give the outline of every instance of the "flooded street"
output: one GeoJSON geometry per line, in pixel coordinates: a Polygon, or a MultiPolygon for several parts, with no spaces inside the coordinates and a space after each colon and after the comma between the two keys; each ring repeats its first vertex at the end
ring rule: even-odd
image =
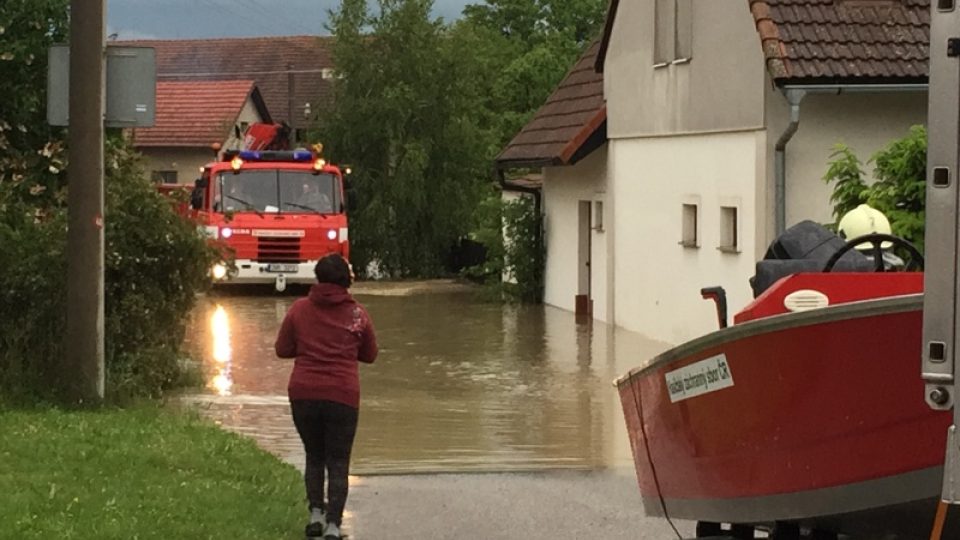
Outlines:
{"type": "MultiPolygon", "coordinates": [[[[352,472],[356,474],[431,472],[526,471],[562,468],[591,469],[633,466],[613,379],[643,359],[662,350],[664,345],[646,341],[638,336],[597,323],[577,324],[573,314],[545,306],[507,306],[479,301],[474,293],[390,288],[359,289],[357,298],[367,306],[376,326],[382,353],[375,364],[361,366],[361,412],[352,472]]],[[[295,296],[219,295],[203,298],[192,316],[186,347],[203,362],[207,385],[202,395],[189,397],[206,413],[227,428],[253,436],[261,446],[296,464],[302,463],[302,449],[289,415],[285,386],[293,362],[275,358],[273,345],[278,327],[295,296]]]]}

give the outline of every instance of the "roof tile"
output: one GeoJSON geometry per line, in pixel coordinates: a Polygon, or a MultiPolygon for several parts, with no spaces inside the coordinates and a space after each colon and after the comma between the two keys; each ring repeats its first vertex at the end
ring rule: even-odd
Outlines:
{"type": "Polygon", "coordinates": [[[308,103],[312,114],[329,106],[332,100],[332,38],[327,36],[282,36],[276,37],[182,40],[117,41],[116,45],[153,47],[156,51],[158,81],[251,80],[256,83],[272,116],[279,121],[286,121],[294,127],[310,127],[310,119],[305,117],[304,112],[308,103]],[[290,113],[290,75],[287,70],[293,70],[294,112],[290,113]]]}
{"type": "Polygon", "coordinates": [[[584,141],[598,129],[606,119],[602,73],[597,73],[594,67],[600,44],[599,40],[590,45],[564,79],[530,121],[513,139],[495,160],[502,165],[512,163],[571,164],[571,159],[584,141]]]}
{"type": "Polygon", "coordinates": [[[922,78],[927,76],[930,0],[749,0],[771,76],[780,81],[793,79],[872,80],[892,80],[908,78],[922,78]],[[779,40],[780,47],[768,45],[770,39],[779,40]]]}
{"type": "Polygon", "coordinates": [[[253,81],[230,81],[157,82],[157,105],[155,126],[148,128],[133,129],[133,144],[138,147],[208,147],[214,143],[223,143],[227,138],[247,100],[257,90],[253,81]]]}

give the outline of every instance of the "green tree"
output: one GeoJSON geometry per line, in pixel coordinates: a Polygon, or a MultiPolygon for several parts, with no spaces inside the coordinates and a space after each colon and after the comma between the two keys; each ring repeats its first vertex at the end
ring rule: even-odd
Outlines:
{"type": "Polygon", "coordinates": [[[884,213],[890,221],[893,233],[906,239],[915,245],[922,251],[924,239],[927,133],[923,126],[912,126],[905,137],[893,141],[887,146],[873,155],[868,163],[874,164],[873,174],[876,181],[869,185],[864,179],[860,163],[853,151],[844,145],[838,145],[832,155],[824,181],[834,186],[831,201],[834,206],[833,214],[838,221],[848,211],[863,203],[868,204],[884,213]]]}
{"type": "Polygon", "coordinates": [[[6,0],[0,3],[0,95],[4,96],[0,103],[0,184],[7,188],[0,195],[0,220],[10,215],[11,198],[31,201],[33,210],[41,212],[64,199],[61,152],[62,129],[50,128],[45,120],[47,50],[51,44],[66,41],[68,0],[6,0]]]}
{"type": "Polygon", "coordinates": [[[461,48],[477,40],[474,34],[451,35],[441,21],[430,18],[431,0],[381,0],[377,11],[368,11],[364,0],[345,0],[338,11],[331,14],[331,29],[335,37],[334,60],[340,77],[335,86],[335,109],[323,118],[321,134],[336,161],[353,165],[351,182],[358,207],[351,217],[353,257],[361,270],[368,261],[376,260],[395,275],[436,275],[442,272],[446,253],[456,240],[469,231],[473,212],[485,190],[489,173],[488,157],[493,145],[487,130],[480,89],[474,83],[478,76],[477,64],[461,48]]]}
{"type": "Polygon", "coordinates": [[[495,127],[499,146],[504,145],[525,125],[561,80],[590,41],[598,37],[604,19],[606,2],[602,0],[485,0],[485,2],[466,6],[464,10],[464,19],[455,26],[454,31],[486,32],[486,46],[475,49],[475,57],[486,59],[497,67],[478,84],[489,85],[487,106],[496,118],[495,127]]]}
{"type": "MultiPolygon", "coordinates": [[[[63,129],[49,128],[45,116],[46,60],[49,45],[67,40],[67,0],[6,0],[0,3],[0,96],[0,194],[0,305],[9,310],[0,319],[0,398],[17,399],[55,398],[50,382],[68,374],[59,373],[65,329],[65,259],[68,171],[63,129]]],[[[106,291],[105,324],[107,387],[110,397],[158,395],[178,382],[183,372],[178,353],[184,332],[185,317],[208,280],[207,273],[214,255],[193,224],[176,215],[172,202],[159,194],[146,178],[138,157],[118,133],[112,133],[105,149],[105,283],[106,291]]]]}

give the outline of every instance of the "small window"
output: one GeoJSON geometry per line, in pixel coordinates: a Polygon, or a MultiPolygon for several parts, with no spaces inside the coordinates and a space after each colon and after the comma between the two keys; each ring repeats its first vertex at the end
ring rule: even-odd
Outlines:
{"type": "Polygon", "coordinates": [[[603,227],[603,201],[595,201],[594,206],[594,227],[595,231],[599,232],[603,232],[604,228],[603,227]]]}
{"type": "Polygon", "coordinates": [[[654,29],[655,37],[654,63],[659,66],[668,64],[675,59],[675,0],[656,0],[655,5],[654,29]]]}
{"type": "Polygon", "coordinates": [[[721,210],[720,239],[720,243],[719,250],[726,252],[739,252],[739,240],[738,235],[739,231],[738,222],[738,211],[737,207],[729,207],[723,206],[721,210]]]}
{"type": "Polygon", "coordinates": [[[693,26],[693,0],[676,0],[676,5],[675,24],[676,28],[675,35],[675,55],[674,61],[687,61],[692,58],[693,26]]]}
{"type": "Polygon", "coordinates": [[[698,228],[698,204],[682,204],[682,239],[680,243],[682,246],[692,248],[699,247],[698,228]]]}
{"type": "Polygon", "coordinates": [[[693,0],[656,0],[654,20],[655,27],[654,60],[655,67],[661,67],[674,63],[683,63],[689,61],[692,57],[693,29],[693,0]]]}
{"type": "Polygon", "coordinates": [[[167,184],[174,184],[178,183],[178,172],[174,170],[155,170],[151,172],[151,178],[154,183],[167,184]]]}

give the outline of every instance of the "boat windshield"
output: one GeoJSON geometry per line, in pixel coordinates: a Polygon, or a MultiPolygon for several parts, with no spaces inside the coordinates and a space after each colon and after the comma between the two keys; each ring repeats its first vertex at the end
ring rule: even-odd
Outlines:
{"type": "Polygon", "coordinates": [[[341,203],[336,175],[329,174],[319,174],[303,171],[248,169],[238,173],[228,172],[219,174],[218,184],[219,194],[216,209],[222,211],[250,211],[268,213],[308,213],[329,214],[338,212],[341,203]]]}

